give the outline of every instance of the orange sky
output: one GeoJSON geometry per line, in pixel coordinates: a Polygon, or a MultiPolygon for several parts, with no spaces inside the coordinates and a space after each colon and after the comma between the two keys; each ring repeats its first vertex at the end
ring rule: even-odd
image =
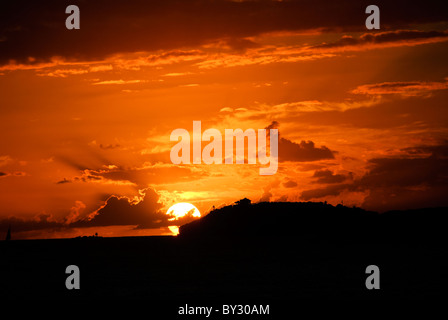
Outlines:
{"type": "MultiPolygon", "coordinates": [[[[352,0],[335,7],[334,2],[256,1],[123,1],[109,6],[101,1],[90,4],[84,1],[65,2],[44,1],[38,6],[30,1],[2,5],[0,31],[0,104],[2,119],[0,146],[0,234],[10,226],[17,238],[46,238],[98,234],[106,236],[170,234],[166,211],[175,202],[191,202],[204,214],[213,206],[218,207],[246,197],[254,201],[324,201],[381,211],[447,205],[447,171],[448,23],[444,9],[430,3],[425,6],[377,3],[381,10],[381,29],[370,31],[364,27],[366,3],[352,0]],[[171,131],[179,127],[192,131],[192,120],[202,120],[202,128],[261,129],[271,125],[279,129],[279,170],[274,176],[258,175],[259,165],[173,165],[169,159],[171,131]],[[78,4],[81,12],[81,30],[65,29],[65,7],[69,4],[78,4]]],[[[190,217],[175,222],[180,225],[190,217]]]]}

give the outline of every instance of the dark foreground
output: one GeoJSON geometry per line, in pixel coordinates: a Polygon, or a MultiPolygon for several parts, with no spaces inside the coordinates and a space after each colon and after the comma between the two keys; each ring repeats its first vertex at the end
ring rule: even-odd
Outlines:
{"type": "Polygon", "coordinates": [[[365,244],[347,243],[302,243],[293,237],[273,238],[236,238],[224,241],[183,239],[174,237],[132,237],[128,238],[104,238],[49,240],[0,241],[0,299],[107,299],[111,298],[142,299],[154,304],[158,301],[175,301],[181,304],[193,301],[225,303],[236,300],[240,303],[297,300],[303,298],[370,299],[421,298],[435,299],[444,297],[448,276],[448,255],[445,245],[437,245],[413,243],[370,243],[365,244]],[[80,269],[80,290],[67,290],[65,284],[66,277],[65,270],[68,265],[77,265],[80,269]],[[380,268],[380,290],[367,290],[365,284],[367,266],[373,264],[380,268]]]}

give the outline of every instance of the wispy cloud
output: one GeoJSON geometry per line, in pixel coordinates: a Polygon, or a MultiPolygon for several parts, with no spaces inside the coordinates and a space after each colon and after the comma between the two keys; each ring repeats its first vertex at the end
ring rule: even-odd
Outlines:
{"type": "Polygon", "coordinates": [[[93,83],[93,85],[116,85],[133,84],[147,82],[146,80],[124,80],[121,79],[117,80],[109,80],[101,81],[93,83]]]}
{"type": "Polygon", "coordinates": [[[430,31],[408,30],[398,30],[396,31],[391,31],[375,33],[365,33],[357,37],[349,35],[344,35],[337,41],[316,45],[309,48],[311,50],[322,50],[326,52],[349,51],[365,50],[401,46],[412,46],[430,43],[443,42],[448,41],[448,31],[430,31]]]}
{"type": "Polygon", "coordinates": [[[187,75],[192,73],[190,72],[177,72],[175,73],[169,73],[162,75],[165,77],[175,77],[187,75]]]}
{"type": "MultiPolygon", "coordinates": [[[[448,41],[448,31],[397,30],[374,33],[366,33],[357,35],[345,35],[332,42],[309,45],[298,38],[293,41],[289,39],[289,44],[278,45],[277,41],[286,37],[284,33],[275,33],[258,36],[257,41],[264,43],[257,45],[246,45],[243,50],[236,50],[226,42],[214,40],[195,49],[146,52],[140,52],[117,54],[107,57],[100,61],[70,61],[60,57],[53,57],[49,62],[37,62],[33,58],[29,61],[20,63],[12,61],[0,67],[0,72],[23,70],[35,70],[38,76],[63,77],[116,70],[121,71],[137,71],[143,68],[158,68],[171,65],[188,63],[200,70],[237,67],[255,65],[266,65],[276,63],[289,63],[304,62],[335,57],[343,52],[358,51],[405,46],[411,46],[448,41]]],[[[162,73],[162,77],[174,77],[185,76],[193,72],[179,72],[162,73]]],[[[104,82],[96,84],[120,84],[117,79],[110,82],[104,82]]],[[[232,39],[233,45],[246,43],[232,39]]],[[[291,37],[299,37],[292,33],[291,37]]]]}
{"type": "Polygon", "coordinates": [[[253,65],[265,65],[275,63],[287,63],[304,61],[308,61],[333,57],[336,55],[329,53],[312,53],[308,51],[302,46],[285,46],[281,47],[271,46],[265,46],[261,48],[251,49],[242,54],[224,53],[215,53],[209,54],[206,58],[201,61],[196,63],[199,69],[210,69],[224,67],[235,67],[253,65]]]}
{"type": "Polygon", "coordinates": [[[444,82],[425,82],[421,81],[403,82],[387,82],[372,84],[368,84],[359,86],[350,92],[357,94],[374,95],[381,95],[398,94],[406,97],[413,96],[417,96],[429,94],[430,92],[438,90],[444,90],[448,89],[448,78],[446,78],[444,82]]]}
{"type": "Polygon", "coordinates": [[[119,69],[126,70],[132,70],[134,71],[139,70],[144,67],[157,67],[179,63],[193,61],[202,59],[206,57],[205,53],[199,50],[171,50],[173,51],[155,52],[139,52],[131,54],[120,54],[112,56],[107,60],[119,69]]]}
{"type": "Polygon", "coordinates": [[[180,85],[180,87],[198,87],[199,85],[200,84],[193,83],[192,84],[188,84],[180,85]]]}
{"type": "Polygon", "coordinates": [[[294,121],[301,114],[316,112],[335,111],[343,112],[349,110],[370,107],[377,105],[381,99],[374,97],[357,101],[352,100],[346,101],[329,101],[311,100],[286,102],[278,104],[259,104],[246,108],[239,108],[234,110],[228,107],[223,108],[219,111],[222,117],[232,117],[232,119],[241,121],[260,120],[265,121],[266,118],[271,118],[282,122],[282,123],[294,121]]]}
{"type": "Polygon", "coordinates": [[[8,164],[13,161],[11,157],[8,155],[4,155],[6,156],[0,156],[0,167],[3,166],[7,165],[8,164]]]}

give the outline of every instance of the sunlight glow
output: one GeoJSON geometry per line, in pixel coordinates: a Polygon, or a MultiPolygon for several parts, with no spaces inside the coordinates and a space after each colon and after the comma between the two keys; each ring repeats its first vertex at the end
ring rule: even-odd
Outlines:
{"type": "Polygon", "coordinates": [[[201,217],[201,215],[198,209],[193,205],[189,203],[181,202],[183,203],[179,203],[175,204],[168,209],[166,214],[170,216],[169,221],[173,221],[186,216],[199,217],[197,218],[201,217]]]}
{"type": "Polygon", "coordinates": [[[179,227],[177,226],[168,226],[169,230],[171,231],[173,235],[178,235],[179,233],[179,227]]]}

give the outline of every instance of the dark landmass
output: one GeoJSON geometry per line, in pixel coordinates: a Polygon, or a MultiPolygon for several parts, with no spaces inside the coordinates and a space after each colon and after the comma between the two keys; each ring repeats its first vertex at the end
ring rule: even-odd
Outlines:
{"type": "Polygon", "coordinates": [[[180,227],[180,237],[187,239],[214,239],[234,237],[268,237],[272,241],[279,237],[290,236],[309,244],[318,243],[364,243],[407,242],[430,243],[434,245],[444,244],[448,239],[446,229],[448,225],[448,207],[400,211],[390,211],[381,214],[356,207],[348,207],[341,205],[334,206],[326,203],[318,202],[264,202],[252,204],[249,199],[243,199],[233,205],[214,210],[202,218],[189,223],[180,227]]]}
{"type": "Polygon", "coordinates": [[[444,298],[448,277],[448,253],[446,245],[446,208],[439,208],[389,212],[381,214],[360,209],[329,205],[324,203],[265,203],[251,204],[245,200],[235,205],[215,210],[206,216],[181,227],[179,237],[138,237],[110,238],[94,237],[53,240],[13,240],[0,242],[0,298],[5,299],[144,299],[148,304],[166,301],[185,303],[193,301],[228,303],[235,301],[239,303],[285,301],[304,299],[374,299],[419,298],[438,299],[444,298]],[[81,290],[67,290],[65,268],[72,264],[81,268],[81,290]],[[365,285],[367,265],[377,265],[381,272],[381,290],[368,290],[365,285]]]}

